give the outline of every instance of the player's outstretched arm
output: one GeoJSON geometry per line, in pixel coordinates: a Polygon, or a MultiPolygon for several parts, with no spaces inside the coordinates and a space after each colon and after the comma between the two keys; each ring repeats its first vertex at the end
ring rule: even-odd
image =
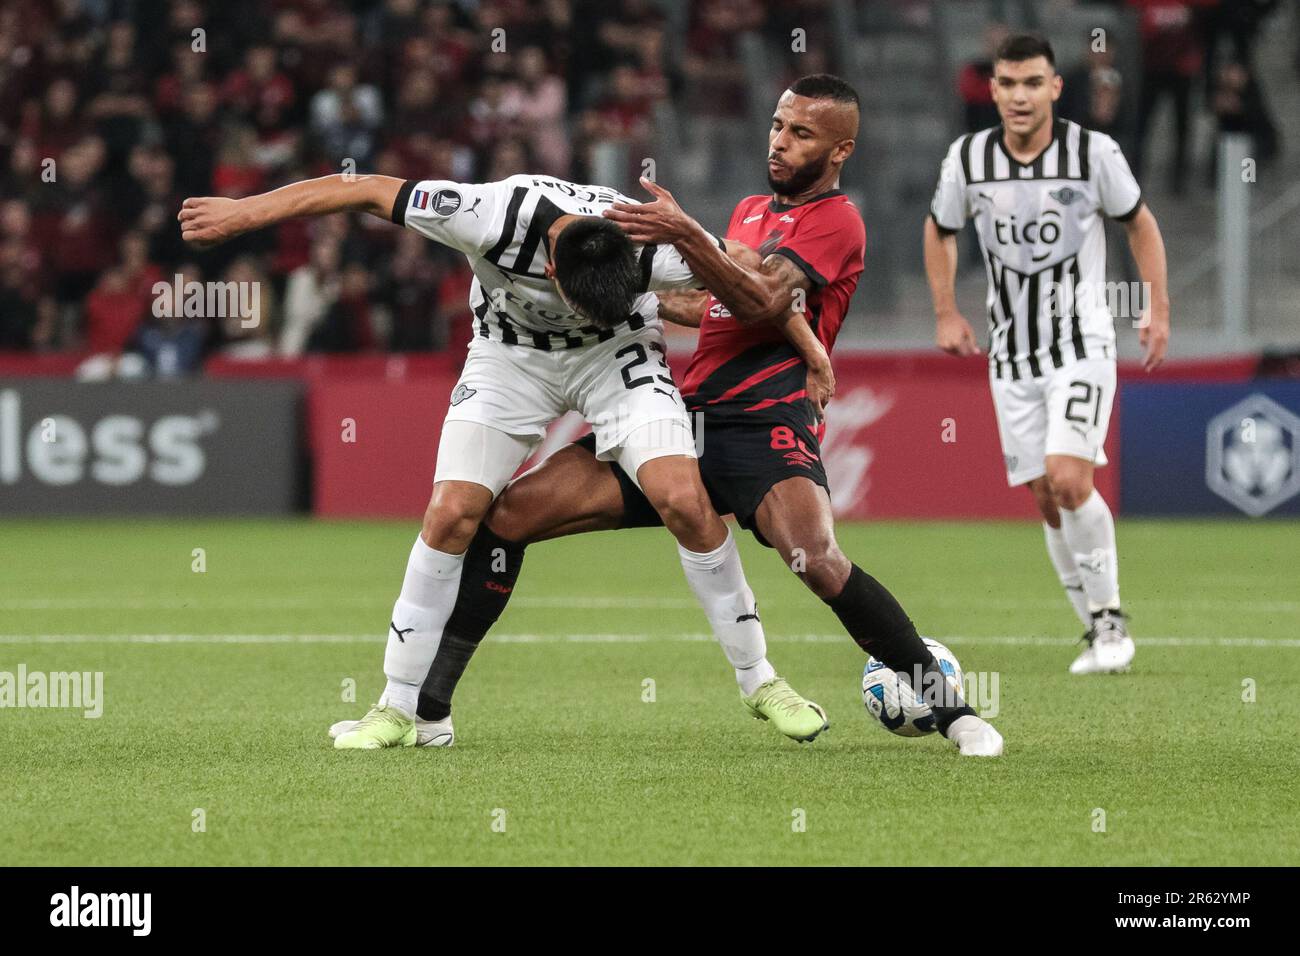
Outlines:
{"type": "Polygon", "coordinates": [[[926,217],[924,229],[924,262],[936,318],[936,346],[954,356],[972,356],[980,353],[973,329],[957,309],[955,295],[955,281],[958,253],[955,233],[941,233],[933,217],[926,217]]]}
{"type": "Polygon", "coordinates": [[[658,315],[661,320],[689,328],[700,328],[706,303],[709,295],[702,290],[679,290],[657,292],[658,306],[658,315]]]}
{"type": "MultiPolygon", "coordinates": [[[[775,324],[805,362],[807,368],[806,393],[819,421],[823,417],[825,406],[835,394],[836,381],[828,352],[807,321],[807,316],[801,311],[791,308],[775,320],[775,324]]],[[[722,239],[727,256],[741,266],[750,270],[761,269],[763,260],[757,251],[738,241],[722,239]]],[[[800,274],[790,279],[796,289],[806,286],[806,276],[784,257],[773,257],[777,266],[782,262],[800,274]]]]}
{"type": "Polygon", "coordinates": [[[185,199],[177,218],[181,225],[183,240],[199,248],[208,248],[236,237],[292,218],[323,215],[348,211],[365,212],[388,220],[403,180],[385,176],[332,175],[291,184],[269,192],[240,199],[217,197],[193,197],[185,199]]]}
{"type": "Polygon", "coordinates": [[[1125,223],[1129,244],[1150,301],[1139,323],[1139,342],[1145,348],[1144,369],[1149,372],[1159,367],[1165,360],[1170,332],[1170,304],[1168,292],[1166,252],[1158,223],[1148,207],[1144,206],[1132,218],[1125,223]]]}
{"type": "Polygon", "coordinates": [[[803,313],[790,309],[774,323],[803,359],[807,368],[805,387],[808,399],[818,420],[823,419],[825,407],[835,394],[836,381],[829,354],[811,327],[803,313]]]}
{"type": "Polygon", "coordinates": [[[644,244],[668,243],[675,246],[698,280],[741,322],[773,321],[785,314],[793,301],[795,288],[807,288],[808,281],[801,271],[782,257],[770,256],[755,267],[748,266],[724,252],[711,234],[681,209],[669,191],[642,176],[641,185],[655,197],[655,201],[644,204],[614,204],[602,215],[617,222],[634,242],[644,244]]]}

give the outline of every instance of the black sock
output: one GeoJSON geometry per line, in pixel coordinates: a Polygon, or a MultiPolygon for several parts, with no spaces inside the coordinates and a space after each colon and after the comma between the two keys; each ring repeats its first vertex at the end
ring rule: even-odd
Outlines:
{"type": "Polygon", "coordinates": [[[429,721],[443,720],[450,715],[452,695],[472,656],[483,638],[504,611],[521,569],[525,546],[499,537],[483,523],[472,540],[465,557],[455,606],[446,624],[436,656],[422,685],[417,706],[417,717],[429,721]]]}
{"type": "Polygon", "coordinates": [[[944,700],[930,703],[939,731],[946,734],[947,727],[957,718],[974,712],[957,693],[952,692],[933,655],[920,637],[913,623],[891,593],[879,582],[854,564],[841,594],[825,602],[839,618],[849,634],[864,651],[882,662],[909,684],[913,684],[919,675],[922,689],[934,688],[943,690],[944,700]]]}

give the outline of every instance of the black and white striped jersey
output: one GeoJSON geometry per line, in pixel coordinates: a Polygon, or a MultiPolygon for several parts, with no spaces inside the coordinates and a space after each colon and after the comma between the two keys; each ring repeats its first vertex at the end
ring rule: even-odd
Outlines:
{"type": "Polygon", "coordinates": [[[549,259],[548,229],[558,217],[568,214],[597,216],[612,204],[636,202],[615,190],[600,186],[578,185],[546,176],[516,175],[496,183],[468,184],[437,180],[405,181],[395,202],[392,220],[465,254],[475,275],[469,296],[476,336],[545,350],[577,348],[614,337],[619,331],[660,324],[654,291],[699,285],[679,253],[672,246],[647,246],[638,249],[643,285],[625,324],[612,329],[600,329],[570,309],[543,270],[549,259]]]}
{"type": "Polygon", "coordinates": [[[1005,148],[1001,126],[966,135],[954,142],[945,157],[930,212],[939,229],[953,233],[972,220],[984,255],[988,280],[987,309],[990,333],[988,355],[997,378],[1036,377],[1077,359],[1114,357],[1115,325],[1107,304],[1104,216],[1127,221],[1142,207],[1141,190],[1113,138],[1062,119],[1053,121],[1053,139],[1041,154],[1026,164],[1013,159],[1005,148]]]}

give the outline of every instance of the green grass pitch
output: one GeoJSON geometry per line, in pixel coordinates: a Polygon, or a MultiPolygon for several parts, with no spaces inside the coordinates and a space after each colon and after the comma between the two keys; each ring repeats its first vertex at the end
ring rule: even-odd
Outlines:
{"type": "Polygon", "coordinates": [[[896,738],[869,722],[859,698],[863,656],[828,611],[769,553],[744,535],[741,546],[778,670],[830,712],[832,728],[812,745],[798,745],[744,714],[731,674],[682,578],[671,539],[662,530],[610,533],[534,546],[513,603],[472,664],[456,698],[457,745],[452,749],[335,753],[325,734],[331,721],[360,715],[381,691],[384,630],[416,526],[405,523],[70,521],[0,523],[0,671],[103,671],[105,703],[99,720],[58,709],[0,709],[0,859],[9,864],[416,864],[1085,864],[1295,864],[1300,848],[1300,592],[1300,529],[1295,522],[1119,522],[1122,584],[1139,652],[1129,675],[1072,679],[1066,671],[1079,630],[1051,571],[1036,524],[883,523],[840,527],[843,548],[896,592],[924,633],[948,641],[966,669],[998,673],[1002,760],[962,760],[945,740],[896,738]],[[356,703],[343,701],[347,679],[356,681],[356,703]],[[192,570],[200,547],[206,571],[192,570]]]}

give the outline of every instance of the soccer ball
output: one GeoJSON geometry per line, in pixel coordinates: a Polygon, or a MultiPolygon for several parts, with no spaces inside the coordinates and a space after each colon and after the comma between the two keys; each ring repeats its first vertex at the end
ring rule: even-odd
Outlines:
{"type": "MultiPolygon", "coordinates": [[[[932,733],[937,729],[933,713],[922,697],[904,682],[900,682],[896,673],[874,657],[869,657],[862,676],[862,697],[868,714],[886,729],[900,736],[917,737],[932,733]]],[[[961,694],[963,677],[960,663],[946,646],[930,638],[922,638],[934,656],[947,681],[957,692],[961,694]]]]}

